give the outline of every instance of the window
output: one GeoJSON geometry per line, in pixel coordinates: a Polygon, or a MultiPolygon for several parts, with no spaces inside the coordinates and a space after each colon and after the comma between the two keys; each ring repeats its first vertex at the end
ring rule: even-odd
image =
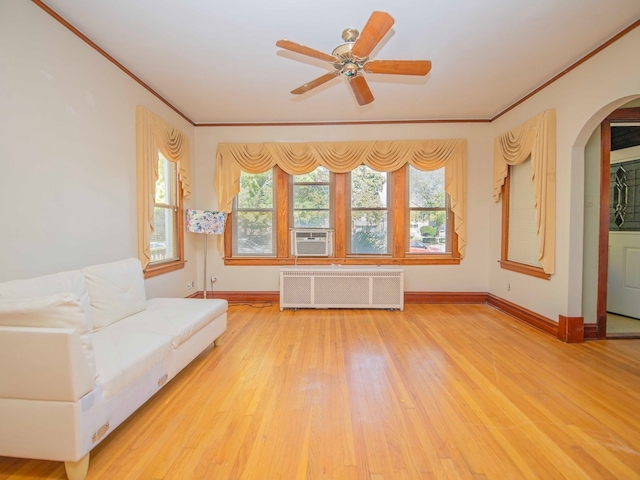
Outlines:
{"type": "Polygon", "coordinates": [[[154,230],[151,237],[150,247],[151,253],[151,266],[170,261],[180,260],[179,222],[179,214],[180,210],[177,174],[177,166],[175,162],[170,162],[158,151],[158,178],[155,185],[154,216],[154,230]]]}
{"type": "Polygon", "coordinates": [[[350,173],[350,213],[349,217],[350,231],[350,248],[348,253],[355,254],[389,254],[390,236],[389,223],[388,176],[387,172],[378,172],[366,166],[359,166],[350,173]]]}
{"type": "Polygon", "coordinates": [[[495,202],[502,200],[502,244],[500,262],[502,268],[546,279],[555,272],[555,200],[556,115],[554,110],[546,110],[523,124],[497,137],[494,143],[494,168],[493,197],[495,202]]]}
{"type": "Polygon", "coordinates": [[[539,255],[539,242],[537,232],[535,201],[531,161],[530,157],[522,163],[508,166],[508,175],[505,181],[502,194],[503,202],[503,239],[500,264],[503,268],[543,278],[549,278],[549,275],[544,272],[538,259],[539,255]]]}
{"type": "Polygon", "coordinates": [[[444,191],[444,168],[434,172],[422,172],[406,165],[393,172],[379,172],[366,166],[360,166],[348,173],[332,173],[323,167],[302,175],[289,175],[278,167],[261,174],[242,173],[240,177],[240,193],[234,198],[230,226],[225,233],[225,265],[345,264],[363,265],[370,264],[458,264],[460,260],[448,196],[444,191]],[[294,257],[291,252],[291,232],[293,228],[330,228],[333,232],[333,254],[329,257],[294,257]],[[414,240],[430,247],[424,251],[410,248],[410,230],[420,236],[414,240]],[[423,243],[423,234],[434,239],[423,243]]]}
{"type": "Polygon", "coordinates": [[[136,106],[136,172],[138,207],[138,256],[146,278],[170,272],[184,267],[184,262],[182,199],[188,199],[191,191],[190,180],[190,168],[189,139],[185,134],[142,106],[136,106]]]}
{"type": "Polygon", "coordinates": [[[233,256],[275,256],[276,237],[275,237],[277,221],[276,217],[275,200],[274,169],[262,173],[254,174],[242,172],[240,179],[240,192],[235,199],[233,207],[234,212],[233,219],[233,256]]]}
{"type": "Polygon", "coordinates": [[[292,221],[293,228],[331,228],[332,224],[331,197],[331,191],[330,172],[324,167],[319,167],[307,174],[290,176],[293,184],[292,193],[292,212],[293,216],[292,221]]]}
{"type": "Polygon", "coordinates": [[[417,254],[425,254],[442,253],[451,251],[449,230],[449,206],[448,196],[445,191],[445,168],[431,171],[422,171],[408,165],[408,209],[409,219],[408,240],[406,244],[409,248],[406,253],[417,254]]]}

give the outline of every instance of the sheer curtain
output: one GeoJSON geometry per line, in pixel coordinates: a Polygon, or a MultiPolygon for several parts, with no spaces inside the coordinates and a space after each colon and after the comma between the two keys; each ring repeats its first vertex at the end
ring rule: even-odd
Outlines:
{"type": "Polygon", "coordinates": [[[451,199],[451,208],[455,217],[454,227],[458,238],[458,250],[463,257],[466,245],[466,139],[454,139],[452,140],[408,140],[386,141],[330,142],[289,143],[222,143],[218,145],[216,164],[215,183],[220,211],[231,212],[233,198],[240,192],[240,180],[241,170],[250,173],[260,173],[270,169],[277,165],[290,175],[297,175],[311,172],[318,166],[323,166],[335,173],[346,173],[363,164],[379,171],[391,172],[398,169],[407,163],[421,170],[433,170],[445,167],[445,189],[451,199]]]}
{"type": "Polygon", "coordinates": [[[493,194],[495,203],[500,201],[501,191],[508,173],[508,165],[519,165],[531,156],[536,215],[537,233],[539,245],[539,261],[545,273],[553,274],[555,270],[555,171],[556,149],[556,110],[547,110],[523,124],[497,137],[494,143],[494,171],[493,194]]]}
{"type": "Polygon", "coordinates": [[[152,112],[141,106],[137,106],[136,110],[137,176],[138,234],[138,255],[144,269],[149,265],[151,257],[150,246],[151,235],[154,229],[154,219],[155,185],[158,178],[158,149],[170,162],[177,162],[178,175],[182,188],[183,197],[188,199],[191,192],[190,185],[190,165],[189,142],[187,135],[169,124],[152,112]]]}

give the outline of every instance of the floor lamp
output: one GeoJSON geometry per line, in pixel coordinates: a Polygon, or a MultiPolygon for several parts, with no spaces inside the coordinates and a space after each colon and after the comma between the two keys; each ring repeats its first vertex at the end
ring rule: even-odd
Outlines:
{"type": "Polygon", "coordinates": [[[204,290],[203,295],[205,300],[207,297],[207,237],[209,234],[220,235],[224,233],[226,214],[225,212],[217,212],[202,210],[187,209],[187,231],[195,233],[205,234],[204,239],[204,290]]]}

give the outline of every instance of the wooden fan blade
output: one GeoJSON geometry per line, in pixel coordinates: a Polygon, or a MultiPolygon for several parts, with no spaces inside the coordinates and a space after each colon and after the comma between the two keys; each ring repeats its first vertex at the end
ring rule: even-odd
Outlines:
{"type": "Polygon", "coordinates": [[[298,53],[331,63],[337,62],[337,58],[314,49],[309,47],[304,46],[288,40],[280,40],[275,43],[279,47],[293,52],[298,53]]]}
{"type": "Polygon", "coordinates": [[[378,11],[374,11],[354,44],[352,50],[352,54],[360,58],[364,58],[368,56],[379,42],[386,34],[390,30],[394,23],[394,19],[387,13],[378,11]]]}
{"type": "Polygon", "coordinates": [[[374,99],[373,95],[364,77],[360,75],[355,75],[357,76],[349,77],[349,82],[355,95],[359,105],[366,105],[372,102],[374,99]]]}
{"type": "Polygon", "coordinates": [[[292,94],[301,94],[306,92],[327,82],[336,77],[341,72],[337,71],[330,72],[303,85],[294,90],[291,91],[292,94]]]}
{"type": "Polygon", "coordinates": [[[370,73],[392,74],[409,75],[414,75],[423,76],[428,74],[431,69],[431,61],[377,60],[365,62],[363,69],[364,71],[370,73]]]}

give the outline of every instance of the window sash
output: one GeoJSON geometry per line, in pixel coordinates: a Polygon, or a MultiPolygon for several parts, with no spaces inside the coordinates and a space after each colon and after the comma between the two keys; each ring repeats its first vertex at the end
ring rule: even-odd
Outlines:
{"type": "Polygon", "coordinates": [[[181,261],[181,255],[180,230],[181,228],[179,215],[180,209],[179,181],[176,162],[169,162],[158,150],[158,178],[155,185],[154,222],[154,229],[150,238],[150,248],[151,258],[149,263],[151,267],[170,262],[181,261]]]}
{"type": "Polygon", "coordinates": [[[306,229],[311,228],[317,228],[330,229],[333,225],[333,201],[335,188],[334,175],[328,171],[323,173],[328,176],[328,181],[302,181],[298,179],[308,176],[310,174],[300,175],[289,175],[289,181],[291,195],[290,200],[291,210],[289,218],[289,224],[294,228],[306,229]],[[324,194],[323,189],[327,192],[327,199],[325,205],[314,207],[302,207],[296,206],[297,193],[304,191],[304,187],[308,187],[312,189],[316,188],[320,189],[320,195],[324,194]],[[302,218],[306,215],[314,212],[325,215],[316,215],[317,222],[312,222],[302,223],[302,218]],[[297,188],[302,186],[303,189],[297,188]]]}
{"type": "MultiPolygon", "coordinates": [[[[407,211],[406,246],[406,253],[413,255],[435,255],[452,252],[452,246],[451,238],[453,234],[450,210],[450,198],[444,187],[445,167],[434,171],[424,172],[428,175],[437,174],[435,180],[441,182],[442,188],[437,190],[437,195],[442,197],[442,202],[431,202],[434,206],[413,206],[416,193],[414,189],[419,187],[413,184],[411,180],[422,174],[420,170],[408,165],[407,170],[407,181],[406,202],[408,206],[407,211]],[[431,220],[427,220],[427,226],[433,227],[435,231],[433,236],[423,235],[421,229],[426,225],[419,225],[420,222],[414,221],[416,214],[423,213],[435,213],[442,212],[444,217],[444,223],[440,225],[430,225],[431,220]],[[419,239],[414,239],[413,224],[418,223],[418,233],[419,239]]],[[[429,204],[429,201],[421,201],[420,204],[429,204]]]]}
{"type": "MultiPolygon", "coordinates": [[[[271,191],[264,196],[271,199],[271,206],[266,208],[262,202],[263,206],[250,208],[239,205],[242,192],[233,200],[232,231],[232,256],[241,257],[276,257],[277,239],[277,212],[275,207],[277,191],[275,179],[275,170],[271,170],[270,177],[267,184],[271,184],[271,191]],[[261,219],[261,225],[253,227],[244,221],[252,215],[261,219]]],[[[253,175],[243,171],[243,176],[253,175]]],[[[254,175],[264,175],[264,172],[254,175]]],[[[243,184],[241,175],[241,186],[243,184]]]]}
{"type": "Polygon", "coordinates": [[[355,170],[347,174],[348,180],[348,202],[349,208],[347,217],[349,229],[346,255],[389,255],[392,251],[393,232],[391,228],[393,217],[389,208],[392,176],[387,172],[378,172],[369,167],[362,165],[355,170]],[[384,178],[384,182],[380,191],[373,192],[378,198],[373,197],[369,199],[360,197],[356,194],[354,186],[360,172],[368,172],[378,177],[384,178]],[[374,201],[378,200],[382,205],[378,206],[370,205],[356,206],[364,200],[374,201]],[[380,216],[379,223],[372,223],[367,219],[372,213],[380,216]],[[365,217],[364,224],[357,225],[356,222],[365,217]]]}

